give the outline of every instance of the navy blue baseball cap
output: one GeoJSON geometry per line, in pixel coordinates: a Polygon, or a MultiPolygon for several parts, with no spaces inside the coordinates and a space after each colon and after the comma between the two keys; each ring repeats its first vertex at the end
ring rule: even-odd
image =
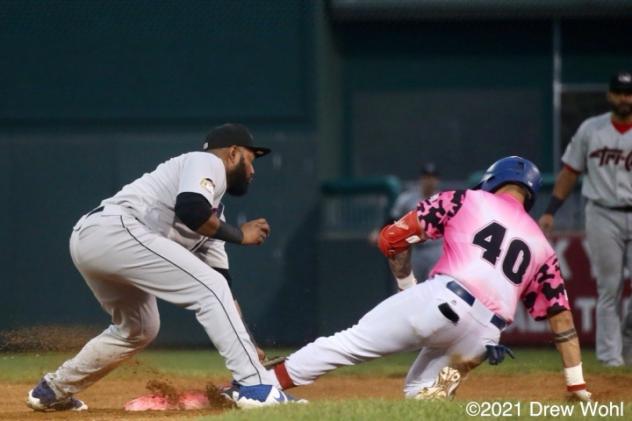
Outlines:
{"type": "Polygon", "coordinates": [[[431,176],[438,177],[439,173],[436,166],[434,162],[426,162],[421,166],[419,174],[423,176],[431,176]]]}
{"type": "Polygon", "coordinates": [[[212,129],[206,137],[203,146],[203,150],[223,148],[233,146],[240,146],[249,149],[254,153],[256,158],[264,156],[270,153],[271,149],[260,146],[255,146],[253,136],[247,127],[240,124],[226,123],[212,129]]]}
{"type": "Polygon", "coordinates": [[[626,71],[620,71],[611,77],[609,85],[609,91],[615,93],[621,93],[632,94],[632,72],[626,71]]]}

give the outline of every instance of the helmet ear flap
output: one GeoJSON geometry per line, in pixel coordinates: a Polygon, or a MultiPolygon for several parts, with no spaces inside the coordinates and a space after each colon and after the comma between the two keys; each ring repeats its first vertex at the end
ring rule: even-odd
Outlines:
{"type": "Polygon", "coordinates": [[[534,204],[535,202],[535,193],[526,185],[520,185],[524,188],[523,189],[525,192],[524,207],[527,212],[529,212],[534,204]]]}

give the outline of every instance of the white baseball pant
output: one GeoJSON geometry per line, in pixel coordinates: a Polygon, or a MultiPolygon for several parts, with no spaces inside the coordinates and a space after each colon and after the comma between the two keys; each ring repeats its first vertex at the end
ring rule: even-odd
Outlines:
{"type": "Polygon", "coordinates": [[[477,300],[471,306],[445,286],[454,278],[440,275],[389,297],[369,312],[354,326],[328,337],[321,337],[290,355],[284,365],[295,386],[311,384],[318,377],[338,367],[352,365],[398,352],[421,350],[409,371],[405,381],[404,394],[409,397],[416,395],[421,389],[432,384],[442,367],[449,366],[459,369],[463,375],[483,361],[486,350],[485,345],[497,345],[501,330],[490,322],[493,313],[477,300]],[[455,323],[448,319],[438,308],[446,303],[460,319],[455,323]]]}

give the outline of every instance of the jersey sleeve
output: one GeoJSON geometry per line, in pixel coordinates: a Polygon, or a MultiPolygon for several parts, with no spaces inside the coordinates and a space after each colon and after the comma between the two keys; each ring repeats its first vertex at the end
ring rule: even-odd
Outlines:
{"type": "Polygon", "coordinates": [[[446,224],[448,224],[451,218],[454,217],[461,208],[465,199],[466,190],[457,190],[455,191],[447,191],[441,192],[425,200],[420,201],[417,207],[417,215],[421,225],[422,229],[425,233],[427,238],[432,239],[442,238],[446,224]]]}
{"type": "Polygon", "coordinates": [[[543,320],[560,312],[566,310],[570,310],[568,298],[556,255],[552,254],[540,268],[523,293],[522,300],[530,315],[536,320],[543,320]]]}
{"type": "Polygon", "coordinates": [[[192,154],[188,156],[184,164],[178,189],[178,194],[184,192],[189,192],[198,193],[204,196],[212,206],[215,192],[225,181],[225,171],[221,161],[209,154],[204,152],[192,154]]]}
{"type": "Polygon", "coordinates": [[[567,146],[562,158],[562,162],[578,172],[583,172],[586,168],[586,160],[588,144],[587,139],[588,139],[586,125],[582,124],[567,146]]]}

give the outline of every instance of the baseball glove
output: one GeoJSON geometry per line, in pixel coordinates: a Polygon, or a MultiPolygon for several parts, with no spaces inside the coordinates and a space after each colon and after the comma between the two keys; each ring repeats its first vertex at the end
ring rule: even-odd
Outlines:
{"type": "Polygon", "coordinates": [[[285,356],[276,356],[274,357],[266,358],[262,363],[263,367],[267,369],[267,370],[271,369],[275,366],[285,361],[288,358],[285,356]]]}

